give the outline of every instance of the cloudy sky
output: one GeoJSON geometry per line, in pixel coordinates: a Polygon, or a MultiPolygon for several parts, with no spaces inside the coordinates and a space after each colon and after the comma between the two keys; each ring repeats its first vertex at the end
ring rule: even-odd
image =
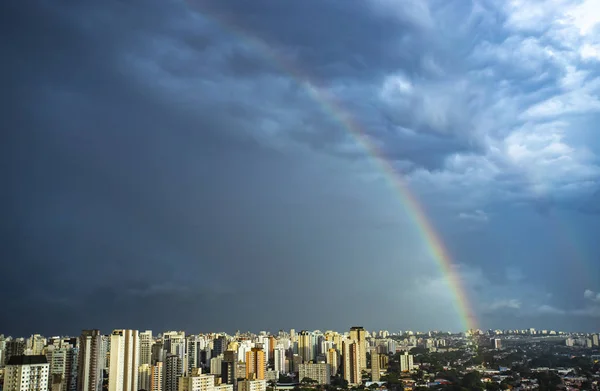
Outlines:
{"type": "Polygon", "coordinates": [[[0,11],[2,139],[0,149],[2,188],[0,195],[2,332],[14,335],[76,333],[83,328],[118,328],[184,329],[190,332],[217,330],[344,329],[359,324],[371,329],[463,329],[455,293],[396,186],[399,180],[415,195],[451,256],[454,270],[480,327],[593,330],[600,321],[600,4],[595,0],[301,0],[117,0],[65,2],[3,0],[0,11]],[[362,131],[361,143],[343,123],[352,120],[362,131]],[[374,159],[364,141],[380,154],[374,159]]]}

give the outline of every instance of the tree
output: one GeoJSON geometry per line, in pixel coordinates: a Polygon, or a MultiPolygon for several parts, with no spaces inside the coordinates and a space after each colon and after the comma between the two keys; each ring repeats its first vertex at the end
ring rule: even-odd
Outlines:
{"type": "Polygon", "coordinates": [[[418,369],[415,374],[412,375],[413,380],[418,381],[422,381],[424,378],[424,372],[422,369],[418,369]]]}
{"type": "Polygon", "coordinates": [[[481,376],[479,372],[470,372],[465,375],[462,380],[462,386],[470,390],[479,390],[483,389],[483,385],[481,381],[481,376]]]}
{"type": "Polygon", "coordinates": [[[499,384],[495,382],[488,382],[487,384],[486,382],[485,389],[488,391],[500,391],[501,389],[501,388],[499,384]]]}
{"type": "Polygon", "coordinates": [[[348,381],[344,379],[341,376],[337,375],[339,376],[335,376],[332,378],[331,385],[336,387],[337,388],[348,389],[348,381]]]}

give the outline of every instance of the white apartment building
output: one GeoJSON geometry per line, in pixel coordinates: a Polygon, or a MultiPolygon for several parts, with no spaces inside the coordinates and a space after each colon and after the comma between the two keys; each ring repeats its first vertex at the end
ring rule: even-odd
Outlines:
{"type": "Polygon", "coordinates": [[[139,345],[139,334],[137,330],[114,330],[110,337],[110,360],[109,391],[138,391],[139,345]]]}
{"type": "Polygon", "coordinates": [[[400,368],[401,372],[407,372],[412,370],[413,368],[413,355],[411,355],[407,352],[404,352],[404,354],[400,355],[400,368]]]}
{"type": "Polygon", "coordinates": [[[266,381],[264,380],[245,380],[238,382],[238,391],[266,391],[266,381]]]}
{"type": "Polygon", "coordinates": [[[192,373],[188,376],[181,377],[179,380],[179,391],[214,391],[215,387],[215,376],[210,374],[202,374],[200,368],[192,369],[192,373]]]}
{"type": "Polygon", "coordinates": [[[34,355],[28,356],[21,355],[17,356],[12,356],[9,360],[4,371],[4,384],[3,391],[48,391],[49,369],[49,365],[45,355],[34,355]]]}

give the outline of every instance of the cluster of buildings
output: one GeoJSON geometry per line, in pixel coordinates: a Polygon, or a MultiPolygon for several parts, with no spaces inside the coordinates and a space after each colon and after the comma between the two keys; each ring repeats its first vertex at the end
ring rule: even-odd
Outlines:
{"type": "Polygon", "coordinates": [[[591,348],[600,346],[599,342],[599,334],[590,334],[592,335],[574,336],[569,336],[565,341],[565,345],[571,347],[578,346],[582,347],[591,348]]]}
{"type": "MultiPolygon", "coordinates": [[[[341,333],[333,331],[281,331],[275,334],[264,332],[258,334],[238,333],[232,336],[224,333],[186,335],[184,331],[170,331],[155,335],[150,331],[120,329],[106,335],[97,330],[84,330],[79,337],[45,337],[36,334],[26,339],[0,336],[0,374],[4,391],[265,391],[268,384],[277,382],[281,375],[295,383],[330,384],[332,377],[344,379],[351,385],[361,384],[365,373],[377,382],[388,367],[388,354],[396,352],[396,344],[388,332],[370,333],[361,327],[352,327],[349,331],[341,333]]],[[[413,357],[407,353],[401,356],[401,369],[408,372],[413,366],[413,357]]]]}

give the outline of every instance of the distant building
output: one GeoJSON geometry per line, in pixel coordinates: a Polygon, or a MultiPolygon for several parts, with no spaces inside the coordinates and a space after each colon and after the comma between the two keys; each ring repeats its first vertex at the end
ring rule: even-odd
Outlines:
{"type": "Polygon", "coordinates": [[[565,339],[565,345],[569,347],[573,347],[574,343],[574,339],[570,337],[565,339]]]}
{"type": "Polygon", "coordinates": [[[312,343],[312,336],[310,332],[302,329],[298,337],[298,355],[302,358],[302,362],[307,363],[313,359],[313,351],[314,347],[312,343]]]}
{"type": "Polygon", "coordinates": [[[25,354],[30,355],[39,355],[43,354],[43,350],[46,345],[47,340],[39,334],[35,334],[26,340],[26,350],[25,354]]]}
{"type": "Polygon", "coordinates": [[[404,354],[400,355],[400,368],[401,372],[407,372],[413,369],[413,355],[411,355],[407,352],[404,352],[404,354]]]}
{"type": "Polygon", "coordinates": [[[220,354],[210,359],[210,373],[214,375],[221,376],[221,369],[222,364],[223,356],[224,355],[220,354]]]}
{"type": "Polygon", "coordinates": [[[322,385],[330,384],[331,373],[330,364],[324,363],[305,363],[299,365],[299,374],[298,379],[301,381],[306,378],[311,379],[322,385]]]}
{"type": "Polygon", "coordinates": [[[216,356],[220,355],[224,353],[227,347],[227,340],[225,336],[221,336],[219,337],[213,341],[213,351],[211,355],[216,356]]]}
{"type": "Polygon", "coordinates": [[[265,379],[267,382],[268,383],[269,381],[273,381],[277,382],[279,377],[279,372],[274,370],[267,370],[265,373],[265,379]]]}
{"type": "Polygon", "coordinates": [[[221,382],[224,384],[229,384],[233,385],[233,389],[237,389],[237,381],[238,375],[237,368],[238,356],[236,351],[232,350],[225,351],[221,365],[221,382]]]}
{"type": "Polygon", "coordinates": [[[200,369],[193,369],[189,376],[180,377],[178,391],[214,391],[215,381],[215,376],[210,374],[202,374],[200,369]]]}
{"type": "Polygon", "coordinates": [[[152,364],[152,351],[153,339],[151,330],[147,330],[139,333],[139,338],[140,354],[139,352],[140,360],[139,358],[140,365],[147,364],[149,365],[152,364]]]}
{"type": "Polygon", "coordinates": [[[358,349],[360,368],[361,370],[367,368],[366,353],[366,330],[362,327],[355,326],[350,329],[350,339],[357,341],[358,345],[358,349]]]}
{"type": "Polygon", "coordinates": [[[247,380],[243,380],[238,383],[238,391],[266,391],[266,381],[264,380],[249,380],[245,379],[247,380]]]}
{"type": "Polygon", "coordinates": [[[492,338],[490,342],[493,349],[501,349],[502,347],[501,340],[498,338],[492,338]]]}
{"type": "Polygon", "coordinates": [[[32,355],[28,356],[22,355],[12,355],[9,360],[4,370],[4,382],[3,391],[48,391],[49,387],[49,364],[45,355],[32,355]]]}
{"type": "Polygon", "coordinates": [[[274,349],[273,353],[274,359],[274,369],[280,373],[281,374],[285,373],[286,372],[285,365],[286,354],[284,347],[281,345],[277,345],[274,349]]]}
{"type": "Polygon", "coordinates": [[[22,338],[16,338],[18,339],[10,340],[5,342],[5,347],[4,362],[7,366],[9,361],[12,356],[19,356],[25,354],[26,344],[25,340],[22,338]]]}
{"type": "Polygon", "coordinates": [[[264,380],[265,378],[266,363],[265,360],[265,353],[263,349],[259,348],[252,348],[250,352],[246,352],[246,379],[255,380],[264,380]]]}
{"type": "Polygon", "coordinates": [[[337,374],[339,366],[339,354],[337,350],[333,348],[330,348],[327,353],[326,360],[327,363],[330,364],[331,375],[334,376],[337,374]]]}
{"type": "Polygon", "coordinates": [[[151,350],[151,362],[154,366],[157,362],[164,362],[166,353],[164,349],[164,345],[161,343],[156,343],[152,345],[151,350]]]}
{"type": "Polygon", "coordinates": [[[377,383],[380,379],[380,355],[373,350],[371,354],[371,373],[372,381],[377,383]]]}
{"type": "Polygon", "coordinates": [[[342,352],[343,374],[343,378],[351,385],[362,384],[361,368],[359,350],[359,343],[354,340],[344,340],[342,343],[342,352]]]}

